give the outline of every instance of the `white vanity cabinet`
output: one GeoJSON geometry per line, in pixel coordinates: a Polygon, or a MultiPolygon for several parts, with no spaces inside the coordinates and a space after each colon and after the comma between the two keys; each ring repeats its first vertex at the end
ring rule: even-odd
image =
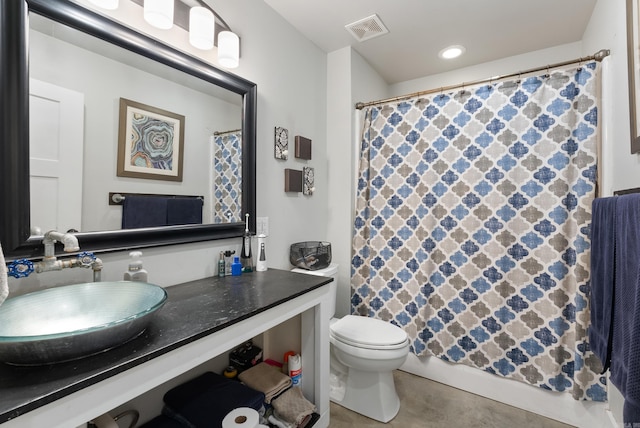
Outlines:
{"type": "Polygon", "coordinates": [[[256,272],[238,277],[208,278],[166,288],[170,298],[143,335],[119,347],[101,354],[72,362],[32,368],[0,366],[0,415],[3,428],[77,427],[212,359],[221,354],[287,320],[300,315],[301,325],[301,350],[304,360],[303,394],[315,404],[320,418],[314,426],[327,427],[329,423],[329,316],[332,305],[330,279],[271,269],[266,272],[256,272]]]}

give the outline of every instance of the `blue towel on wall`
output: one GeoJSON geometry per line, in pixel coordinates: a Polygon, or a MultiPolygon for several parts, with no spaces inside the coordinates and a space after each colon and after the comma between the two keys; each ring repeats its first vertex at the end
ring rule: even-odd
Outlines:
{"type": "Polygon", "coordinates": [[[595,198],[592,205],[591,242],[591,272],[590,283],[591,287],[589,340],[590,348],[600,360],[603,366],[603,374],[610,365],[613,312],[613,302],[615,271],[615,244],[617,196],[609,198],[595,198]]]}
{"type": "Polygon", "coordinates": [[[202,224],[202,213],[203,201],[198,198],[181,198],[172,198],[167,200],[167,225],[201,224],[202,224]]]}
{"type": "Polygon", "coordinates": [[[163,226],[167,226],[167,198],[159,197],[133,196],[129,195],[123,200],[122,229],[126,229],[163,226]]]}
{"type": "Polygon", "coordinates": [[[614,298],[613,335],[611,357],[611,381],[621,392],[625,399],[624,410],[624,423],[640,423],[640,267],[640,194],[630,194],[617,197],[616,218],[615,283],[614,298]]]}

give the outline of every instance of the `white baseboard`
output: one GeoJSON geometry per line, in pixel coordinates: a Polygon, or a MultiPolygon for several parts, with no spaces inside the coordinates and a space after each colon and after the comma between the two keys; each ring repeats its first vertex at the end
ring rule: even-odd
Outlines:
{"type": "Polygon", "coordinates": [[[612,411],[610,410],[606,410],[606,413],[609,419],[610,426],[613,428],[623,427],[622,426],[622,424],[618,424],[616,420],[612,411]]]}
{"type": "Polygon", "coordinates": [[[545,390],[514,380],[499,377],[465,365],[448,363],[435,357],[418,357],[410,353],[401,370],[497,401],[581,428],[590,428],[617,427],[612,415],[607,414],[609,409],[607,403],[574,400],[569,393],[562,393],[545,390]]]}

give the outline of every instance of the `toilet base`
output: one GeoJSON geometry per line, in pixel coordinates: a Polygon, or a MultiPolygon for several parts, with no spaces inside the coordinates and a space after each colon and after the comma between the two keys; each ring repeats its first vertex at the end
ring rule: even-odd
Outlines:
{"type": "Polygon", "coordinates": [[[337,377],[347,380],[345,387],[341,392],[345,394],[330,394],[330,399],[337,404],[355,412],[384,423],[388,422],[396,416],[400,407],[400,401],[396,391],[392,371],[378,372],[362,371],[348,367],[348,374],[337,377]],[[339,395],[343,395],[342,399],[339,395]]]}

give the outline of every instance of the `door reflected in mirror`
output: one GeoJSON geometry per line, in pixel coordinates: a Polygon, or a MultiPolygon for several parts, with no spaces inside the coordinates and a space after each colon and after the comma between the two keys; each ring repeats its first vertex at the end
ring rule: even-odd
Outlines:
{"type": "Polygon", "coordinates": [[[109,192],[152,195],[203,196],[202,223],[209,224],[242,222],[242,96],[172,68],[31,13],[29,41],[30,99],[30,154],[31,222],[32,230],[74,230],[86,232],[119,230],[122,226],[123,206],[109,203],[109,192]],[[117,176],[119,115],[119,98],[124,98],[185,116],[182,182],[117,176]]]}

